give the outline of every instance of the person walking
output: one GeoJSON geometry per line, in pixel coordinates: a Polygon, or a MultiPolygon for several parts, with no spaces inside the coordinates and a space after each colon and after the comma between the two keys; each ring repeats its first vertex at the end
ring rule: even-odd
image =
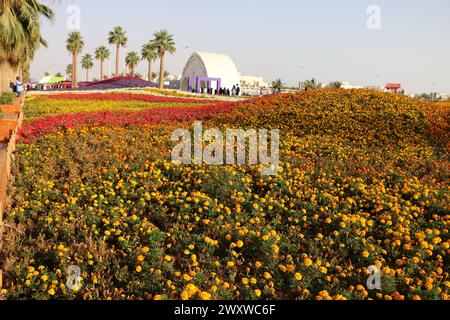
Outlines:
{"type": "Polygon", "coordinates": [[[16,80],[16,88],[17,96],[18,98],[22,97],[23,91],[24,90],[23,85],[20,79],[20,77],[17,77],[16,80]]]}

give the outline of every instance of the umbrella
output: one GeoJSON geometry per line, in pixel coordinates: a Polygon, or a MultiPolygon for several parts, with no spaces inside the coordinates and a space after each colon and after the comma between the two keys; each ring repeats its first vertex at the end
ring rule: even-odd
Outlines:
{"type": "Polygon", "coordinates": [[[65,81],[65,78],[63,77],[51,76],[47,76],[43,78],[38,82],[41,84],[52,84],[59,83],[65,81]]]}

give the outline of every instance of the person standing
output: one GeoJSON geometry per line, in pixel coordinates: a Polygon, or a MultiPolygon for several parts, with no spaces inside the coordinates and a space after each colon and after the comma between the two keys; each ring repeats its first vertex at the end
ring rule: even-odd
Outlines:
{"type": "Polygon", "coordinates": [[[241,90],[239,85],[238,83],[236,90],[236,96],[240,96],[240,92],[241,90]]]}
{"type": "Polygon", "coordinates": [[[231,91],[231,95],[234,96],[236,95],[236,87],[234,84],[233,87],[231,91]]]}
{"type": "Polygon", "coordinates": [[[20,79],[20,77],[17,77],[16,80],[16,88],[17,96],[18,98],[22,97],[23,92],[24,88],[23,90],[23,85],[20,79]]]}

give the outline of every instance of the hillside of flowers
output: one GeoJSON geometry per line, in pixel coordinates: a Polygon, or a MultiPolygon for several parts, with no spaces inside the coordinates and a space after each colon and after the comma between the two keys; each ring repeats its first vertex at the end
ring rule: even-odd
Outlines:
{"type": "Polygon", "coordinates": [[[14,164],[14,182],[10,187],[11,204],[4,219],[8,227],[0,247],[0,267],[3,271],[5,288],[0,295],[5,299],[182,299],[307,299],[316,300],[377,299],[394,300],[449,299],[450,213],[449,109],[396,95],[364,90],[321,90],[296,94],[276,95],[237,104],[195,105],[174,106],[177,102],[155,102],[161,106],[139,107],[142,101],[38,97],[27,101],[27,121],[22,131],[14,164]],[[280,168],[275,176],[261,176],[259,165],[233,166],[182,166],[171,162],[172,132],[179,128],[191,129],[193,120],[202,120],[205,127],[280,129],[280,168]],[[369,290],[367,268],[374,265],[382,270],[382,290],[369,290]],[[78,265],[82,273],[81,288],[67,289],[67,267],[78,265]]]}

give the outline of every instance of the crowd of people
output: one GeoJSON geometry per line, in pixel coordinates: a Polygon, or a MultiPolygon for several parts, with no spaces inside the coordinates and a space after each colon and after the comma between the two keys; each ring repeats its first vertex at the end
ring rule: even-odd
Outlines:
{"type": "MultiPolygon", "coordinates": [[[[226,96],[240,96],[241,92],[241,89],[239,85],[234,85],[231,90],[228,88],[222,88],[222,87],[217,90],[218,89],[209,88],[205,87],[201,88],[200,93],[205,94],[215,95],[226,96]]],[[[192,92],[195,93],[195,89],[193,89],[192,92]]]]}

